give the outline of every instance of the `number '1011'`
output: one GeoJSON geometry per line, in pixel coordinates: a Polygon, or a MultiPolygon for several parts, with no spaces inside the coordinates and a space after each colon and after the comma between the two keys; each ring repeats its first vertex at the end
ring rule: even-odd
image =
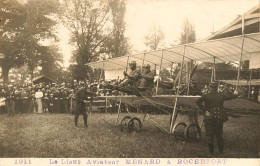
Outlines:
{"type": "Polygon", "coordinates": [[[31,164],[31,159],[15,159],[15,164],[31,164]]]}

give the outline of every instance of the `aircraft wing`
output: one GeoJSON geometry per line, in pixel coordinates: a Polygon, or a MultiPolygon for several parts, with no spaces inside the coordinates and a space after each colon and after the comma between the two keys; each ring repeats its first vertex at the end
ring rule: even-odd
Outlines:
{"type": "Polygon", "coordinates": [[[172,107],[174,106],[174,102],[173,102],[176,97],[178,98],[178,105],[188,105],[194,107],[196,107],[196,100],[201,96],[191,96],[173,95],[154,95],[156,96],[148,97],[144,96],[140,97],[136,96],[103,96],[103,98],[107,98],[109,100],[118,101],[118,103],[121,99],[121,102],[130,105],[152,105],[161,106],[172,107]]]}
{"type": "Polygon", "coordinates": [[[160,66],[161,63],[164,68],[170,68],[173,63],[181,63],[183,58],[187,61],[194,60],[192,61],[208,62],[213,63],[215,58],[215,63],[230,62],[235,62],[239,61],[241,52],[241,48],[243,48],[242,53],[242,61],[246,60],[250,60],[251,57],[260,54],[260,33],[255,33],[251,34],[247,34],[243,36],[237,36],[219,39],[186,44],[182,45],[178,45],[173,47],[160,50],[146,52],[132,55],[119,57],[98,62],[94,62],[85,64],[97,68],[102,68],[105,70],[114,70],[125,69],[127,65],[127,62],[136,61],[137,65],[142,65],[143,63],[147,63],[154,67],[155,65],[160,66]]]}
{"type": "MultiPolygon", "coordinates": [[[[118,101],[118,103],[121,99],[121,102],[130,105],[150,105],[163,106],[172,107],[173,109],[174,104],[173,102],[176,97],[178,98],[178,105],[188,105],[194,108],[198,108],[196,104],[197,99],[201,97],[199,96],[192,96],[172,95],[154,95],[156,96],[148,97],[127,96],[102,96],[102,98],[106,98],[109,100],[118,101]]],[[[235,98],[237,99],[229,100],[224,102],[224,108],[231,109],[253,110],[257,113],[259,114],[260,108],[260,103],[258,103],[245,99],[239,98],[235,98]]]]}

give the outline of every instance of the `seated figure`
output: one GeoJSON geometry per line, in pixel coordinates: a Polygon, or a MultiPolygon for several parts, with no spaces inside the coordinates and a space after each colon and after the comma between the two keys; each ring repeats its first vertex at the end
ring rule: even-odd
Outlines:
{"type": "Polygon", "coordinates": [[[145,96],[150,96],[152,95],[152,91],[154,84],[154,75],[155,75],[154,71],[151,71],[150,66],[149,64],[145,64],[142,69],[141,78],[139,80],[137,90],[138,88],[138,92],[145,96]]]}
{"type": "Polygon", "coordinates": [[[136,86],[136,84],[140,78],[140,74],[141,75],[139,70],[136,69],[136,63],[137,62],[133,61],[129,63],[129,65],[131,72],[130,70],[129,75],[125,70],[124,73],[125,79],[121,80],[123,81],[118,84],[119,87],[132,86],[136,86]]]}

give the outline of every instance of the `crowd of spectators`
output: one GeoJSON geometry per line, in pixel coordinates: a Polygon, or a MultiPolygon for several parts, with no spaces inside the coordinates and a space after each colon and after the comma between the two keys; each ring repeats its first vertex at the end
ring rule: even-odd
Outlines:
{"type": "MultiPolygon", "coordinates": [[[[75,93],[79,90],[80,84],[87,88],[90,92],[97,93],[98,89],[98,82],[90,84],[88,82],[87,85],[83,82],[79,82],[75,80],[73,83],[63,83],[59,84],[53,83],[46,84],[48,83],[30,84],[18,85],[10,84],[6,86],[0,86],[0,113],[8,113],[8,117],[18,113],[22,114],[27,113],[36,113],[40,114],[45,113],[60,113],[73,114],[75,110],[75,103],[74,99],[75,97],[75,93]]],[[[259,86],[252,86],[249,92],[249,88],[245,86],[246,87],[239,87],[239,91],[241,92],[240,98],[248,98],[253,101],[258,101],[259,90],[259,86]]],[[[217,92],[224,93],[233,93],[236,87],[231,85],[225,84],[220,84],[217,92]]],[[[105,89],[100,85],[99,91],[99,95],[104,96],[119,95],[119,91],[113,91],[105,89]]],[[[191,86],[190,89],[190,95],[193,95],[192,92],[196,92],[196,95],[200,94],[204,94],[208,93],[208,87],[207,85],[202,89],[195,88],[191,86]]]]}
{"type": "Polygon", "coordinates": [[[8,113],[8,116],[12,116],[15,114],[36,113],[40,114],[45,113],[64,113],[68,114],[71,113],[73,114],[75,110],[75,101],[73,100],[75,96],[75,92],[79,89],[80,85],[84,84],[85,87],[91,88],[91,84],[87,85],[83,82],[79,82],[75,80],[73,83],[63,83],[59,84],[53,83],[46,84],[48,83],[31,84],[17,85],[11,84],[4,86],[0,87],[0,104],[1,102],[0,109],[1,113],[5,112],[8,113]]]}
{"type": "MultiPolygon", "coordinates": [[[[238,97],[242,98],[249,99],[256,102],[258,101],[258,95],[260,95],[259,88],[259,86],[254,86],[250,87],[250,91],[248,86],[242,86],[238,87],[238,89],[239,93],[240,91],[240,96],[238,97]]],[[[234,92],[236,88],[236,86],[234,85],[224,84],[220,84],[218,88],[218,92],[221,93],[234,93],[234,92]]],[[[204,85],[206,86],[202,89],[202,94],[204,94],[208,93],[208,85],[204,85]]]]}

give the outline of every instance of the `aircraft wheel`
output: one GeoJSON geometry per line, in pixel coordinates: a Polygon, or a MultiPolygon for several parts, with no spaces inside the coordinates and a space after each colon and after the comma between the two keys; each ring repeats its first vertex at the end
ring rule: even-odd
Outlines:
{"type": "Polygon", "coordinates": [[[182,122],[178,122],[180,123],[176,123],[173,128],[173,130],[174,138],[178,139],[182,138],[182,140],[185,136],[184,137],[185,133],[185,128],[187,127],[186,123],[182,122]]]}
{"type": "Polygon", "coordinates": [[[122,119],[120,124],[122,127],[127,126],[129,121],[131,118],[131,116],[124,116],[126,117],[122,117],[124,118],[122,119]]]}
{"type": "Polygon", "coordinates": [[[134,117],[130,119],[128,123],[128,131],[131,132],[139,132],[141,130],[142,126],[142,124],[139,118],[135,117],[134,117]]]}
{"type": "Polygon", "coordinates": [[[201,137],[201,131],[200,127],[196,124],[192,124],[188,125],[185,129],[185,133],[184,131],[185,137],[185,139],[188,141],[200,141],[201,137]]]}

